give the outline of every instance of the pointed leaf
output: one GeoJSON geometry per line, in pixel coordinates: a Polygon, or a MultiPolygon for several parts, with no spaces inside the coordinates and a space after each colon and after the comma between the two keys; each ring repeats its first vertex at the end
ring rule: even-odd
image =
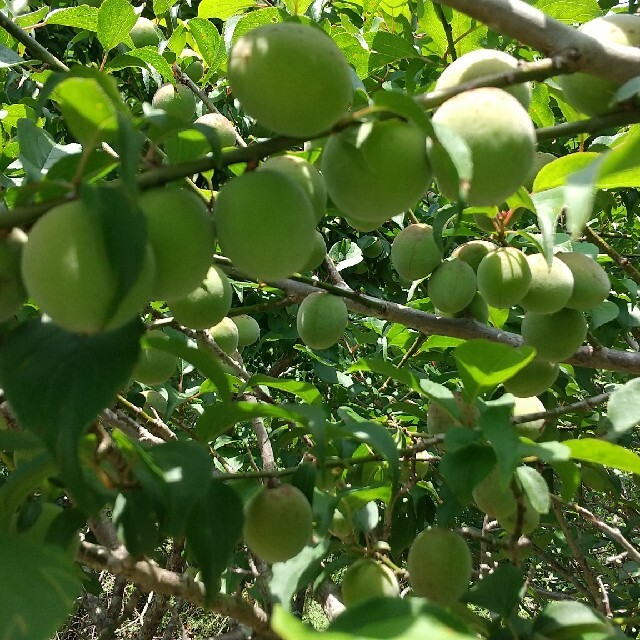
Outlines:
{"type": "Polygon", "coordinates": [[[477,581],[464,598],[466,602],[479,606],[505,617],[509,617],[524,595],[524,589],[526,573],[521,567],[517,567],[509,563],[501,563],[497,568],[487,575],[483,576],[482,580],[477,581]]]}
{"type": "Polygon", "coordinates": [[[563,444],[570,450],[572,458],[591,462],[631,473],[640,474],[640,456],[626,448],[616,444],[592,438],[584,438],[577,440],[572,440],[564,441],[563,444]]]}
{"type": "Polygon", "coordinates": [[[533,468],[528,466],[518,466],[516,473],[524,491],[532,506],[538,513],[543,514],[548,513],[550,506],[550,500],[549,489],[546,482],[541,474],[533,468]]]}
{"type": "Polygon", "coordinates": [[[607,414],[610,424],[610,431],[615,435],[619,436],[627,432],[640,423],[640,377],[629,381],[623,385],[616,388],[609,399],[607,407],[607,414]]]}
{"type": "Polygon", "coordinates": [[[131,3],[126,0],[103,0],[98,12],[97,33],[98,39],[102,45],[105,51],[109,51],[129,37],[129,33],[136,22],[137,17],[131,3]]]}

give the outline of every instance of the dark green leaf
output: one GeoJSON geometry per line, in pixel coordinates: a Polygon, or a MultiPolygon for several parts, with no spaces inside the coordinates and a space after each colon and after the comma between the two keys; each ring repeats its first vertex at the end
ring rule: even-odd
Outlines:
{"type": "Polygon", "coordinates": [[[446,453],[442,459],[439,468],[446,482],[461,504],[467,504],[471,501],[473,488],[488,475],[495,464],[495,455],[491,448],[481,444],[474,443],[446,453]]]}
{"type": "Polygon", "coordinates": [[[524,595],[524,587],[526,574],[524,570],[509,563],[501,563],[498,567],[475,584],[469,591],[465,597],[465,601],[505,617],[509,617],[524,595]]]}
{"type": "Polygon", "coordinates": [[[20,65],[25,64],[25,60],[12,50],[4,45],[0,44],[0,68],[8,68],[20,65]]]}
{"type": "Polygon", "coordinates": [[[550,506],[550,499],[549,490],[546,482],[542,475],[532,467],[526,466],[519,466],[515,471],[524,491],[532,506],[538,513],[543,514],[548,513],[550,506]]]}

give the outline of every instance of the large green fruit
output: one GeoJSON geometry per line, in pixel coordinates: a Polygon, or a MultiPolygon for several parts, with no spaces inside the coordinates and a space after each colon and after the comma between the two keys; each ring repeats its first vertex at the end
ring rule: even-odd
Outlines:
{"type": "Polygon", "coordinates": [[[23,249],[28,237],[20,230],[16,228],[0,239],[0,322],[7,320],[16,313],[28,298],[21,272],[21,258],[23,249]]]}
{"type": "Polygon", "coordinates": [[[324,179],[316,167],[304,159],[297,156],[284,155],[270,157],[258,167],[257,171],[275,171],[280,173],[292,180],[301,187],[310,200],[317,222],[324,216],[327,202],[327,191],[324,179]]]}
{"type": "Polygon", "coordinates": [[[429,405],[427,413],[427,432],[433,435],[444,433],[455,427],[473,427],[479,418],[479,411],[475,404],[470,404],[465,400],[460,392],[454,392],[455,401],[460,411],[460,419],[455,418],[437,403],[432,401],[429,405]]]}
{"type": "MultiPolygon", "coordinates": [[[[612,81],[583,73],[559,76],[558,82],[563,89],[566,100],[576,109],[590,116],[597,116],[609,110],[609,105],[619,85],[612,81]]],[[[582,25],[580,29],[583,33],[596,39],[597,41],[634,47],[640,46],[640,16],[624,13],[617,13],[592,20],[582,25]]]]}
{"type": "Polygon", "coordinates": [[[581,345],[587,335],[587,323],[582,311],[566,308],[552,314],[542,314],[531,312],[526,312],[521,325],[521,334],[525,343],[535,348],[539,357],[552,362],[562,362],[571,356],[581,345]]]}
{"type": "Polygon", "coordinates": [[[518,303],[526,295],[531,283],[531,272],[526,257],[522,251],[513,247],[501,247],[486,255],[479,264],[477,272],[478,291],[490,306],[498,308],[509,308],[518,303]]]}
{"type": "Polygon", "coordinates": [[[147,221],[147,236],[154,253],[156,269],[156,275],[152,292],[155,299],[168,300],[180,298],[187,295],[203,281],[211,264],[215,246],[215,241],[211,219],[203,200],[193,193],[174,187],[147,190],[141,197],[139,203],[147,221]]]}
{"type": "MultiPolygon", "coordinates": [[[[540,399],[535,396],[529,397],[516,397],[513,412],[513,416],[521,416],[536,413],[545,412],[546,410],[540,399]]],[[[514,425],[515,430],[519,436],[526,437],[535,440],[540,437],[545,425],[544,419],[538,419],[514,425]]]]}
{"type": "Polygon", "coordinates": [[[522,369],[511,378],[504,382],[504,386],[507,391],[515,396],[524,398],[538,395],[550,388],[558,377],[559,367],[557,363],[549,362],[540,358],[536,357],[522,369]]]}
{"type": "Polygon", "coordinates": [[[194,95],[189,88],[181,84],[174,87],[170,82],[163,85],[157,90],[152,99],[152,106],[165,112],[169,116],[174,119],[185,123],[190,122],[195,113],[196,103],[194,95]]]}
{"type": "Polygon", "coordinates": [[[303,342],[312,349],[326,349],[337,343],[343,335],[348,323],[348,311],[343,299],[324,292],[317,292],[309,295],[300,304],[297,315],[297,330],[303,342]]]}
{"type": "Polygon", "coordinates": [[[239,333],[238,328],[232,319],[228,317],[225,317],[218,323],[210,328],[209,331],[216,344],[228,355],[230,355],[237,350],[239,343],[239,333]]]}
{"type": "Polygon", "coordinates": [[[295,556],[310,542],[313,526],[313,516],[311,507],[304,494],[293,485],[284,484],[274,488],[262,490],[246,505],[243,535],[245,543],[254,554],[265,562],[283,562],[295,556]]]}
{"type": "Polygon", "coordinates": [[[157,47],[160,41],[161,33],[155,24],[150,20],[143,17],[139,17],[129,33],[135,47],[140,48],[147,46],[157,47]]]}
{"type": "Polygon", "coordinates": [[[321,159],[321,167],[329,195],[339,210],[357,222],[376,223],[375,229],[383,221],[414,207],[431,183],[432,177],[426,154],[426,136],[415,124],[392,119],[362,124],[331,135],[326,143],[321,159]]]}
{"type": "Polygon", "coordinates": [[[324,238],[320,232],[316,230],[314,233],[314,238],[313,243],[310,249],[307,261],[301,271],[303,272],[314,271],[322,264],[327,254],[327,247],[324,238]]]}
{"type": "MultiPolygon", "coordinates": [[[[218,137],[221,147],[231,147],[236,145],[236,131],[231,121],[222,114],[213,112],[205,114],[196,119],[194,124],[204,126],[214,130],[218,137]]],[[[206,141],[206,152],[211,146],[206,141]]]]}
{"type": "Polygon", "coordinates": [[[456,313],[461,311],[471,303],[476,293],[477,285],[475,272],[471,266],[459,258],[450,258],[439,265],[431,275],[428,284],[429,296],[434,306],[446,313],[456,313]]]}
{"type": "Polygon", "coordinates": [[[170,161],[175,163],[187,161],[203,157],[213,149],[208,135],[211,129],[216,135],[220,147],[230,147],[236,144],[235,130],[231,122],[223,115],[219,113],[208,113],[197,118],[193,124],[195,128],[187,128],[173,133],[163,140],[164,149],[170,161]]]}
{"type": "Polygon", "coordinates": [[[596,306],[607,298],[611,288],[611,284],[608,276],[604,269],[588,255],[576,252],[566,252],[557,254],[557,258],[565,264],[572,272],[574,279],[574,283],[571,295],[565,306],[573,309],[588,310],[596,306]]]}
{"type": "Polygon", "coordinates": [[[309,198],[297,184],[280,173],[272,171],[246,173],[227,182],[219,192],[215,206],[214,215],[221,248],[224,254],[231,259],[236,267],[251,277],[262,280],[268,280],[284,278],[302,270],[306,264],[314,239],[316,221],[309,198]]]}
{"type": "Polygon", "coordinates": [[[235,323],[238,330],[238,347],[241,348],[254,343],[260,339],[260,327],[257,321],[253,317],[246,314],[241,314],[232,317],[232,321],[235,323]]]}
{"type": "Polygon", "coordinates": [[[526,256],[531,273],[531,282],[526,294],[519,302],[520,306],[527,311],[539,313],[553,313],[563,308],[569,299],[573,290],[574,280],[571,270],[561,261],[554,256],[552,259],[550,268],[544,255],[539,253],[526,256]]]}
{"type": "Polygon", "coordinates": [[[501,481],[497,466],[495,466],[485,478],[475,486],[472,492],[473,498],[478,508],[489,516],[495,518],[511,514],[517,507],[517,502],[511,486],[511,480],[505,483],[501,481]]]}
{"type": "Polygon", "coordinates": [[[378,597],[399,597],[399,586],[394,573],[385,565],[370,558],[364,558],[354,562],[347,570],[342,581],[342,598],[345,606],[350,607],[364,601],[378,597]]]}
{"type": "Polygon", "coordinates": [[[466,592],[472,571],[472,560],[470,551],[465,541],[459,534],[445,528],[431,528],[423,531],[415,538],[409,550],[407,565],[411,585],[415,594],[445,606],[451,605],[466,592]]]}
{"type": "MultiPolygon", "coordinates": [[[[177,360],[177,356],[158,348],[143,346],[136,364],[132,373],[132,377],[136,380],[148,386],[155,386],[160,385],[167,381],[175,371],[177,360]]],[[[147,333],[147,337],[164,337],[165,334],[160,330],[152,330],[147,333]]]]}
{"type": "Polygon", "coordinates": [[[28,293],[42,311],[61,327],[74,332],[93,333],[117,328],[132,320],[150,298],[155,272],[153,252],[147,243],[142,266],[137,278],[125,296],[116,300],[118,284],[116,269],[110,264],[104,235],[99,217],[91,213],[81,201],[74,201],[54,207],[40,218],[31,229],[22,253],[22,276],[28,293]]]}
{"type": "Polygon", "coordinates": [[[216,265],[210,267],[203,282],[186,296],[169,302],[169,307],[177,322],[193,329],[200,330],[206,329],[220,322],[230,310],[232,297],[232,289],[226,274],[216,265]]]}
{"type": "MultiPolygon", "coordinates": [[[[464,141],[469,147],[473,164],[473,172],[467,197],[468,204],[475,206],[499,205],[516,191],[524,183],[532,168],[536,143],[535,130],[529,115],[516,98],[500,89],[492,88],[481,88],[462,93],[445,102],[436,112],[433,118],[434,125],[448,129],[464,141]]],[[[435,142],[429,145],[429,158],[440,190],[448,198],[455,201],[459,200],[459,182],[457,173],[450,159],[440,144],[435,142]]]]}
{"type": "Polygon", "coordinates": [[[299,137],[313,137],[329,129],[346,111],[352,99],[351,73],[343,53],[322,29],[291,22],[261,26],[241,36],[233,46],[229,55],[228,80],[233,93],[247,113],[263,125],[281,134],[299,137]]]}
{"type": "MultiPolygon", "coordinates": [[[[517,69],[518,65],[518,60],[512,56],[502,51],[490,49],[477,49],[461,56],[451,63],[443,72],[438,79],[435,86],[435,91],[441,91],[485,76],[517,69]]],[[[529,82],[506,87],[505,90],[514,96],[521,104],[527,110],[531,99],[531,87],[529,82]]]]}
{"type": "Polygon", "coordinates": [[[399,232],[393,241],[390,255],[392,264],[401,277],[412,281],[427,277],[442,261],[442,253],[434,240],[432,227],[427,224],[420,223],[409,225],[399,232]]]}
{"type": "Polygon", "coordinates": [[[498,248],[493,242],[482,240],[473,240],[459,246],[453,251],[451,255],[462,260],[471,266],[476,273],[478,268],[478,267],[483,258],[490,252],[495,250],[498,248]]]}

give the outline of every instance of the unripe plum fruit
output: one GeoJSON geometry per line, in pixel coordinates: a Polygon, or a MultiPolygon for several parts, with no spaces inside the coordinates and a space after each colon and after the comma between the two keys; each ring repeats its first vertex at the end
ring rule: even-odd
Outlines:
{"type": "Polygon", "coordinates": [[[274,488],[265,488],[255,495],[246,506],[243,534],[245,543],[257,557],[268,563],[283,562],[295,556],[310,542],[313,526],[313,515],[311,507],[304,494],[293,485],[284,484],[274,488]]]}
{"type": "MultiPolygon", "coordinates": [[[[616,91],[620,85],[616,82],[584,73],[575,73],[558,77],[558,83],[564,91],[564,96],[570,105],[589,116],[597,116],[609,110],[609,105],[616,91]]],[[[600,42],[636,47],[640,45],[640,16],[627,13],[619,13],[596,18],[582,25],[579,30],[583,33],[594,38],[600,42]]]]}
{"type": "MultiPolygon", "coordinates": [[[[194,124],[203,125],[213,129],[217,134],[221,147],[231,147],[236,145],[236,131],[231,121],[222,114],[213,112],[205,114],[196,119],[194,124]]],[[[206,146],[206,151],[208,151],[210,146],[207,141],[206,146]]]]}
{"type": "Polygon", "coordinates": [[[261,124],[280,134],[301,137],[313,137],[332,127],[346,111],[351,101],[353,92],[349,66],[341,50],[322,29],[292,22],[260,26],[241,36],[234,44],[229,55],[228,80],[233,93],[248,114],[261,124]]]}
{"type": "Polygon", "coordinates": [[[153,252],[149,244],[145,244],[145,252],[139,274],[127,293],[112,309],[118,286],[117,271],[109,260],[105,239],[99,217],[88,210],[80,200],[56,206],[43,215],[32,227],[22,253],[21,267],[24,284],[31,298],[54,322],[70,332],[94,333],[118,328],[134,318],[150,298],[155,272],[153,252]]]}
{"type": "Polygon", "coordinates": [[[442,253],[434,240],[432,227],[427,224],[419,223],[409,225],[399,232],[393,241],[390,254],[392,265],[401,277],[412,281],[427,277],[442,261],[442,253]]]}
{"type": "Polygon", "coordinates": [[[129,34],[136,48],[141,48],[147,46],[157,47],[160,41],[161,33],[155,24],[149,19],[139,16],[129,34]]]}
{"type": "MultiPolygon", "coordinates": [[[[155,386],[160,385],[167,381],[175,371],[177,360],[177,356],[158,348],[146,346],[143,346],[138,359],[131,376],[136,380],[148,386],[155,386]]],[[[160,330],[153,330],[148,332],[147,337],[164,337],[165,334],[160,330]]]]}
{"type": "Polygon", "coordinates": [[[537,252],[526,257],[531,273],[531,283],[525,296],[519,301],[519,305],[527,311],[532,311],[538,313],[553,313],[563,308],[569,299],[573,290],[574,280],[571,270],[561,261],[553,256],[550,268],[544,255],[537,252]]]}
{"type": "MultiPolygon", "coordinates": [[[[433,118],[433,125],[445,127],[464,141],[469,148],[473,165],[473,172],[467,196],[468,204],[475,206],[499,205],[519,188],[530,173],[533,164],[536,141],[534,126],[525,108],[510,94],[498,88],[481,88],[462,93],[445,102],[436,112],[433,118]]],[[[429,157],[440,191],[449,199],[455,201],[459,200],[459,182],[457,173],[449,157],[439,143],[435,142],[429,144],[429,157]]]]}
{"type": "Polygon", "coordinates": [[[193,193],[174,187],[166,187],[147,191],[140,197],[139,204],[147,220],[147,236],[154,253],[156,269],[156,275],[152,292],[155,299],[166,300],[177,299],[187,295],[203,281],[211,264],[215,246],[215,242],[212,223],[203,200],[193,193]]]}
{"type": "Polygon", "coordinates": [[[176,321],[185,326],[198,330],[206,329],[220,322],[230,310],[232,297],[232,289],[226,274],[218,267],[213,264],[209,269],[203,282],[186,296],[169,302],[169,307],[176,321]]]}
{"type": "MultiPolygon", "coordinates": [[[[506,52],[492,49],[477,49],[461,56],[451,63],[442,73],[435,84],[435,91],[442,91],[453,87],[485,76],[517,69],[518,65],[518,60],[506,52]]],[[[531,83],[525,82],[504,89],[518,100],[524,108],[528,110],[531,99],[531,83]]]]}
{"type": "Polygon", "coordinates": [[[173,133],[163,140],[163,146],[166,153],[171,162],[183,162],[203,157],[212,150],[212,145],[206,134],[210,128],[216,134],[218,143],[221,148],[234,146],[236,142],[235,130],[232,123],[223,115],[219,113],[207,113],[195,120],[194,127],[198,124],[198,128],[187,128],[173,133]]]}
{"type": "Polygon", "coordinates": [[[433,435],[445,433],[455,427],[473,427],[479,418],[479,411],[475,404],[470,404],[465,400],[460,392],[454,392],[455,401],[460,410],[461,419],[459,420],[450,415],[442,406],[433,401],[430,402],[427,413],[427,432],[433,435]]]}
{"type": "Polygon", "coordinates": [[[531,272],[526,257],[522,251],[513,247],[501,247],[486,255],[479,264],[477,272],[478,291],[490,306],[498,308],[508,308],[518,303],[526,295],[531,283],[531,272]]]}
{"type": "Polygon", "coordinates": [[[388,217],[384,216],[375,218],[370,218],[366,220],[360,219],[353,216],[344,215],[344,219],[351,227],[357,231],[367,233],[378,229],[388,221],[388,217]]]}
{"type": "Polygon", "coordinates": [[[309,295],[300,304],[297,315],[297,330],[303,342],[312,349],[326,349],[337,343],[343,335],[348,323],[348,311],[343,299],[324,292],[317,292],[309,295]]]}
{"type": "Polygon", "coordinates": [[[457,313],[447,313],[439,309],[435,309],[436,314],[444,317],[467,318],[474,319],[484,324],[487,324],[489,317],[489,308],[486,302],[478,292],[476,292],[470,303],[457,313]]]}
{"type": "Polygon", "coordinates": [[[28,298],[21,272],[21,258],[23,249],[28,237],[19,229],[15,228],[8,234],[0,239],[0,322],[6,321],[18,311],[28,298]]]}
{"type": "Polygon", "coordinates": [[[361,248],[363,256],[366,258],[377,258],[384,252],[384,245],[381,239],[377,237],[367,236],[363,236],[358,240],[358,244],[361,248]]]}
{"type": "Polygon", "coordinates": [[[254,343],[260,339],[260,327],[257,321],[252,316],[245,314],[240,314],[231,318],[238,330],[238,347],[241,348],[254,343]]]}
{"type": "Polygon", "coordinates": [[[314,233],[313,243],[310,249],[307,261],[301,270],[302,272],[315,271],[322,263],[327,253],[327,247],[324,238],[320,232],[316,230],[314,233]]]}
{"type": "Polygon", "coordinates": [[[342,595],[343,603],[347,608],[370,599],[380,597],[399,597],[399,586],[394,573],[386,565],[369,558],[363,558],[350,565],[343,578],[342,587],[342,595]]]}
{"type": "MultiPolygon", "coordinates": [[[[527,496],[523,494],[522,499],[522,525],[520,531],[521,535],[526,535],[530,533],[538,527],[540,519],[540,515],[533,507],[527,496]]],[[[516,508],[510,514],[501,514],[496,518],[501,527],[510,533],[515,533],[518,521],[518,509],[516,503],[516,508]]]]}
{"type": "Polygon", "coordinates": [[[539,357],[552,362],[562,362],[571,356],[581,345],[587,335],[587,322],[582,312],[574,309],[565,308],[551,314],[543,314],[531,312],[526,312],[521,325],[521,334],[525,343],[535,348],[539,357]]]}
{"type": "MultiPolygon", "coordinates": [[[[535,396],[529,397],[516,397],[513,410],[513,416],[519,416],[547,411],[540,399],[535,396]]],[[[517,434],[524,437],[534,440],[540,437],[545,425],[544,419],[539,419],[513,425],[517,434]]]]}
{"type": "Polygon", "coordinates": [[[445,528],[431,528],[422,531],[414,540],[409,550],[407,565],[410,583],[416,595],[427,598],[439,604],[446,606],[453,604],[466,592],[472,571],[472,560],[470,551],[465,541],[459,534],[445,528]]]}
{"type": "Polygon", "coordinates": [[[190,122],[195,113],[196,103],[194,95],[189,88],[181,84],[174,87],[170,82],[163,85],[157,90],[152,99],[152,106],[165,112],[169,116],[174,119],[185,123],[190,122]]]}
{"type": "Polygon", "coordinates": [[[550,362],[536,357],[511,378],[504,382],[505,390],[517,397],[525,398],[538,395],[550,388],[558,377],[559,367],[558,363],[550,362]]]}
{"type": "Polygon", "coordinates": [[[493,242],[482,240],[472,240],[457,247],[452,253],[452,257],[458,258],[471,266],[476,273],[481,261],[488,253],[497,249],[498,248],[493,242]]]}
{"type": "Polygon", "coordinates": [[[511,486],[510,481],[506,483],[501,482],[499,472],[497,466],[494,466],[487,476],[475,486],[472,492],[473,498],[478,508],[492,518],[505,517],[514,511],[517,507],[517,502],[511,486]]]}
{"type": "Polygon", "coordinates": [[[239,342],[239,333],[238,328],[231,318],[225,317],[218,323],[209,329],[211,336],[219,347],[228,355],[230,355],[237,350],[239,342]]]}
{"type": "Polygon", "coordinates": [[[431,183],[432,177],[426,154],[426,138],[424,132],[414,124],[398,120],[389,120],[370,122],[329,135],[321,159],[321,167],[329,195],[336,206],[348,217],[364,223],[376,223],[375,229],[383,221],[414,207],[431,183]]]}
{"type": "Polygon", "coordinates": [[[428,286],[429,297],[435,307],[447,313],[456,313],[461,311],[472,302],[477,290],[477,285],[475,272],[471,266],[459,258],[451,258],[441,263],[430,276],[428,286]]]}
{"type": "Polygon", "coordinates": [[[610,291],[611,285],[607,273],[596,261],[586,254],[575,252],[563,252],[555,256],[571,270],[574,278],[574,283],[571,295],[565,306],[569,308],[576,309],[583,311],[591,309],[606,299],[610,291]]]}
{"type": "Polygon", "coordinates": [[[214,216],[221,249],[237,268],[254,278],[264,280],[285,278],[303,269],[309,257],[309,250],[313,246],[316,221],[309,198],[297,184],[279,172],[271,171],[256,171],[231,179],[220,190],[215,205],[214,216]]]}
{"type": "Polygon", "coordinates": [[[182,50],[180,55],[182,70],[193,82],[198,83],[204,75],[204,67],[200,55],[194,51],[188,48],[182,50]]]}
{"type": "MultiPolygon", "coordinates": [[[[514,211],[507,210],[505,211],[499,211],[492,216],[486,215],[483,213],[477,212],[473,213],[473,220],[480,229],[488,233],[495,233],[497,230],[509,228],[516,224],[522,216],[524,209],[520,207],[514,211]]],[[[494,209],[497,207],[491,207],[494,209]]]]}
{"type": "Polygon", "coordinates": [[[288,155],[272,156],[258,166],[258,171],[275,171],[284,175],[299,185],[309,198],[317,221],[324,217],[327,201],[327,191],[323,176],[314,165],[301,157],[288,155]]]}
{"type": "Polygon", "coordinates": [[[336,509],[333,515],[332,522],[329,531],[333,536],[343,541],[345,541],[353,538],[355,531],[351,518],[341,512],[340,510],[336,509]]]}

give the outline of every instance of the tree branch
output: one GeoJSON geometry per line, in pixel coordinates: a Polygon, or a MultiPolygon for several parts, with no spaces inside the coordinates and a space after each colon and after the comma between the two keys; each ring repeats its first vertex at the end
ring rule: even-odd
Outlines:
{"type": "Polygon", "coordinates": [[[511,424],[518,424],[541,419],[548,420],[558,416],[576,412],[577,411],[587,410],[605,402],[610,398],[611,393],[607,392],[570,404],[556,407],[545,411],[515,416],[511,418],[511,424]]]}

